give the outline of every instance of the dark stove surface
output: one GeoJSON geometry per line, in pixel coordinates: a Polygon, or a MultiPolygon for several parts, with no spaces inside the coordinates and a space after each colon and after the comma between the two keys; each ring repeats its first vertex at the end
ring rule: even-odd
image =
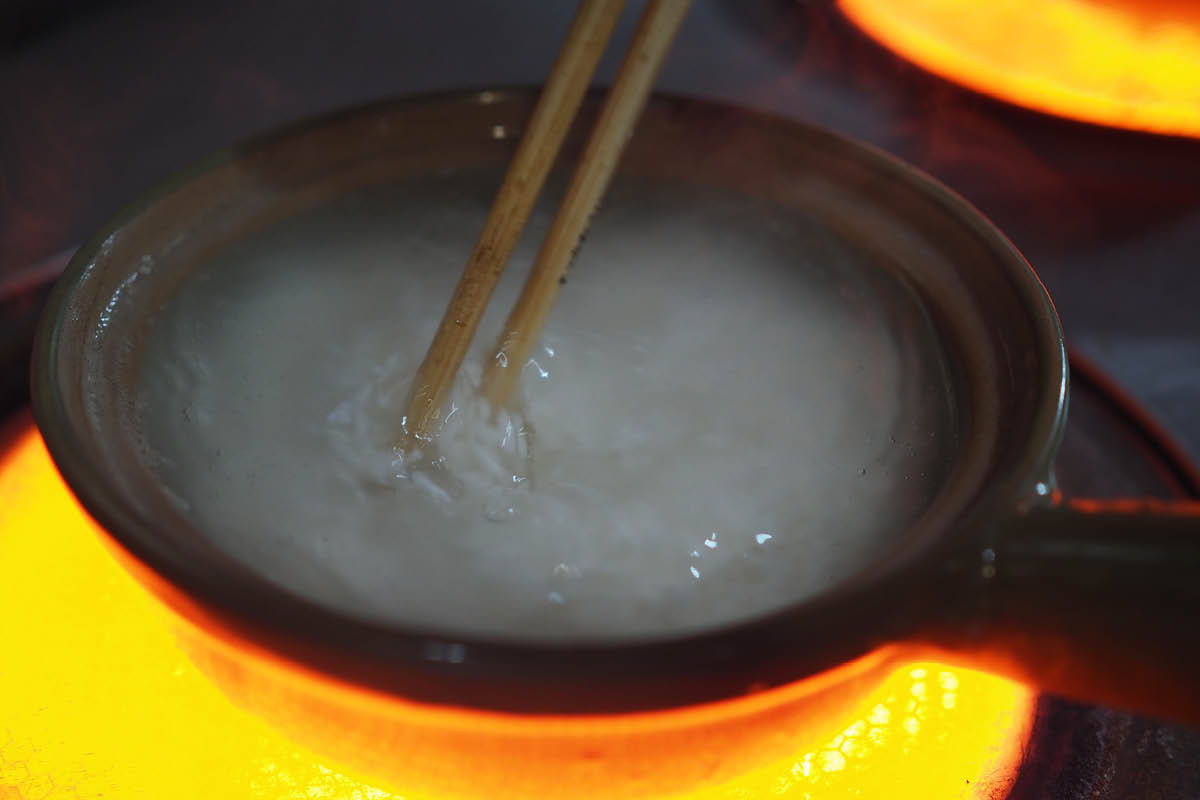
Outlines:
{"type": "MultiPolygon", "coordinates": [[[[1057,471],[1066,492],[1094,496],[1147,495],[1167,497],[1199,490],[1185,460],[1200,454],[1200,142],[1102,129],[1017,109],[963,90],[901,61],[857,33],[827,2],[776,0],[698,0],[659,83],[664,90],[716,98],[815,122],[875,144],[940,178],[991,217],[1027,256],[1054,296],[1075,353],[1071,421],[1057,471]],[[1092,362],[1114,377],[1156,416],[1181,445],[1173,450],[1110,392],[1092,362]]],[[[0,314],[0,392],[6,413],[22,396],[28,327],[43,297],[38,281],[63,263],[53,255],[77,243],[139,191],[213,149],[301,117],[393,95],[441,89],[540,83],[571,16],[572,2],[462,0],[431,3],[349,0],[336,4],[305,0],[212,0],[198,4],[95,1],[56,4],[87,13],[38,27],[0,55],[0,294],[23,298],[0,314]]],[[[1117,712],[1042,698],[1031,748],[1013,795],[1020,798],[1192,798],[1200,796],[1200,732],[1117,712]]],[[[601,83],[612,77],[616,60],[609,56],[601,67],[601,83]]],[[[618,36],[630,35],[635,9],[629,10],[618,36]]]]}

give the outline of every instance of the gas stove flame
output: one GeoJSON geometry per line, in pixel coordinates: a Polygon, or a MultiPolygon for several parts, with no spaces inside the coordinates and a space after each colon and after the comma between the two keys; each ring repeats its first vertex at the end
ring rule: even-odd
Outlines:
{"type": "Polygon", "coordinates": [[[867,34],[905,58],[938,75],[994,97],[1040,111],[1092,123],[1159,133],[1200,137],[1200,3],[1185,0],[1011,0],[837,0],[842,11],[867,34]]]}
{"type": "MultiPolygon", "coordinates": [[[[47,800],[117,797],[127,800],[251,800],[388,800],[419,797],[381,789],[291,741],[257,717],[234,706],[177,648],[169,613],[117,565],[102,544],[96,528],[63,485],[36,432],[28,425],[0,457],[0,728],[0,797],[47,800]]],[[[991,798],[1005,795],[1014,779],[1032,722],[1033,695],[1028,689],[996,676],[924,662],[899,668],[827,729],[837,732],[818,747],[798,747],[795,756],[764,766],[731,782],[686,796],[708,800],[759,798],[991,798]]],[[[531,763],[513,765],[513,770],[538,769],[531,763]]]]}

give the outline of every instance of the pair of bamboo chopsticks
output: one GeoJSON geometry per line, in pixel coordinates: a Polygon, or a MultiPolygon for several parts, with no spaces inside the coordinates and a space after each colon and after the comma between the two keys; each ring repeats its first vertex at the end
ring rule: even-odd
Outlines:
{"type": "MultiPolygon", "coordinates": [[[[441,418],[443,404],[493,292],[526,223],[627,0],[583,0],[483,228],[414,382],[403,424],[405,441],[429,441],[441,418]]],[[[557,295],[559,283],[604,192],[691,0],[649,0],[627,53],[564,198],[521,293],[507,319],[493,359],[486,365],[480,392],[495,408],[507,405],[522,367],[528,358],[557,295]]]]}

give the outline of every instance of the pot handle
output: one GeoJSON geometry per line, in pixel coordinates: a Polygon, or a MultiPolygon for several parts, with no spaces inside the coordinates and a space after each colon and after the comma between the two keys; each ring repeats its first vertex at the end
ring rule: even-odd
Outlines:
{"type": "Polygon", "coordinates": [[[1009,676],[1056,694],[1200,725],[1200,503],[1139,500],[1098,501],[1076,499],[1033,508],[1001,522],[968,559],[956,558],[954,570],[968,579],[952,582],[962,593],[931,616],[932,624],[917,637],[946,658],[1009,676]]]}

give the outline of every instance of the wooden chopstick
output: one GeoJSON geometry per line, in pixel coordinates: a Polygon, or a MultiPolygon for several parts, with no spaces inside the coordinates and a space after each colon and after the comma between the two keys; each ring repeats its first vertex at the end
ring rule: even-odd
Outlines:
{"type": "Polygon", "coordinates": [[[651,0],[643,13],[634,38],[569,187],[521,293],[507,319],[493,359],[486,363],[481,390],[494,409],[509,405],[515,385],[546,320],[571,261],[595,209],[605,191],[672,42],[688,10],[691,0],[651,0]]]}
{"type": "Polygon", "coordinates": [[[406,449],[415,442],[428,441],[440,421],[443,404],[498,281],[517,242],[609,40],[627,0],[582,0],[570,29],[473,250],[410,391],[399,447],[406,449]]]}

